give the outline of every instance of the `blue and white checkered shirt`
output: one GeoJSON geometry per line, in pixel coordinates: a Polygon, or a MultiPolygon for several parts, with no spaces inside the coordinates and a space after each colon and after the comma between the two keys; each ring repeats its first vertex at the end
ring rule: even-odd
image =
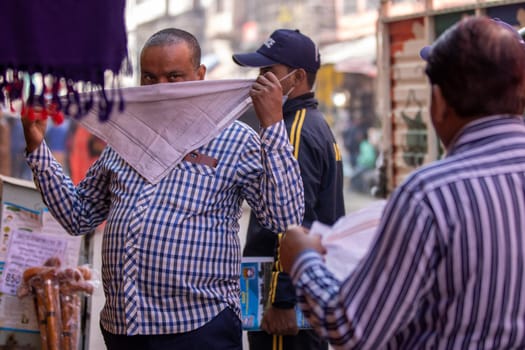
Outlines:
{"type": "Polygon", "coordinates": [[[225,308],[230,307],[240,316],[240,291],[239,287],[240,263],[239,219],[242,213],[242,203],[245,199],[263,224],[276,232],[283,231],[288,225],[300,223],[304,211],[302,182],[298,165],[294,158],[283,121],[263,130],[260,136],[245,124],[236,121],[207,145],[197,151],[219,160],[216,168],[183,160],[167,177],[154,186],[136,172],[108,146],[88,172],[85,179],[75,188],[44,144],[27,156],[37,184],[50,211],[72,235],[89,233],[106,219],[102,249],[102,276],[106,301],[101,314],[101,323],[106,330],[115,334],[167,334],[191,331],[205,324],[225,308]]]}
{"type": "Polygon", "coordinates": [[[300,297],[300,304],[317,330],[339,349],[525,349],[525,126],[521,116],[494,116],[473,121],[463,128],[446,158],[417,170],[394,192],[388,202],[371,248],[357,267],[344,282],[340,282],[329,272],[316,252],[308,251],[301,255],[292,268],[292,275],[300,297]]]}

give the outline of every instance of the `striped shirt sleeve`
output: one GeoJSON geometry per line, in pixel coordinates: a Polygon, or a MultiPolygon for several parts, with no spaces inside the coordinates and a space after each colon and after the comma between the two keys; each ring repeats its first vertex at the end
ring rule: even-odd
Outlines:
{"type": "Polygon", "coordinates": [[[365,348],[376,349],[383,348],[388,341],[403,324],[404,320],[412,318],[417,306],[414,302],[428,289],[430,267],[435,258],[434,242],[435,232],[431,212],[419,201],[400,191],[392,199],[387,206],[379,228],[380,232],[368,253],[347,280],[340,282],[326,267],[318,253],[310,251],[304,252],[294,265],[291,274],[297,289],[299,303],[313,327],[333,344],[342,348],[365,348]]]}
{"type": "Polygon", "coordinates": [[[260,138],[261,142],[261,151],[248,152],[245,157],[253,159],[243,159],[244,164],[254,164],[261,161],[260,157],[262,153],[263,176],[256,181],[243,173],[242,178],[248,180],[243,187],[244,196],[261,225],[275,232],[282,232],[290,225],[301,223],[304,212],[304,191],[298,162],[293,155],[293,150],[288,138],[284,120],[261,130],[260,138]]]}

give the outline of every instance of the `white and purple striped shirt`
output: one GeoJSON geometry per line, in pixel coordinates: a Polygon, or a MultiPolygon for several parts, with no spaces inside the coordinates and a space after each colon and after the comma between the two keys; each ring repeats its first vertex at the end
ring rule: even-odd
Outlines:
{"type": "Polygon", "coordinates": [[[493,116],[474,121],[461,130],[446,158],[417,170],[393,193],[386,207],[375,239],[368,253],[344,282],[338,282],[323,264],[320,256],[311,250],[303,253],[293,266],[292,273],[300,302],[312,325],[338,349],[525,349],[525,125],[521,116],[493,116]]]}
{"type": "Polygon", "coordinates": [[[107,147],[88,172],[85,179],[75,188],[44,144],[27,156],[37,184],[49,209],[61,224],[73,235],[89,233],[106,219],[102,249],[102,277],[106,301],[101,314],[101,323],[106,330],[115,334],[170,334],[190,331],[203,325],[229,306],[240,316],[240,260],[239,219],[242,213],[242,201],[246,200],[262,224],[277,232],[282,231],[289,225],[299,223],[304,211],[302,182],[298,165],[294,158],[283,121],[262,130],[260,136],[244,123],[235,122],[210,143],[200,148],[198,152],[219,160],[216,167],[187,161],[183,161],[156,185],[149,183],[129,166],[113,149],[107,147]]]}

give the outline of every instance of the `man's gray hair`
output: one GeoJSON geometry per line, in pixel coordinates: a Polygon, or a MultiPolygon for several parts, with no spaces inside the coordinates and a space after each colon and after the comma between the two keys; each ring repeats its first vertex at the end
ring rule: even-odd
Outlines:
{"type": "Polygon", "coordinates": [[[199,44],[196,38],[190,33],[181,29],[175,28],[166,28],[155,33],[148,39],[144,45],[142,50],[154,46],[162,46],[176,44],[183,42],[187,44],[190,49],[192,53],[192,60],[196,68],[200,65],[201,57],[201,49],[199,44]]]}

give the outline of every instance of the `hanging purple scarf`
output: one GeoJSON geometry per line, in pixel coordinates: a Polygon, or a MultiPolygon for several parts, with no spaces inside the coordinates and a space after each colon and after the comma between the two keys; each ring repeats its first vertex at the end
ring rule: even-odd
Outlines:
{"type": "MultiPolygon", "coordinates": [[[[103,98],[99,99],[100,119],[107,119],[115,100],[123,108],[122,100],[118,96],[106,95],[104,73],[109,70],[116,76],[127,63],[127,42],[124,16],[125,0],[0,0],[0,60],[0,103],[4,102],[5,96],[10,101],[20,98],[23,90],[23,73],[41,73],[52,77],[52,83],[40,91],[35,91],[35,86],[30,82],[26,105],[30,107],[47,103],[53,109],[77,117],[84,115],[92,106],[92,99],[80,102],[77,82],[82,82],[83,90],[101,94],[103,98]],[[66,98],[61,100],[58,96],[64,85],[67,90],[66,98]],[[44,101],[46,93],[52,96],[51,101],[44,101]]],[[[113,93],[120,90],[112,89],[113,93]]]]}

